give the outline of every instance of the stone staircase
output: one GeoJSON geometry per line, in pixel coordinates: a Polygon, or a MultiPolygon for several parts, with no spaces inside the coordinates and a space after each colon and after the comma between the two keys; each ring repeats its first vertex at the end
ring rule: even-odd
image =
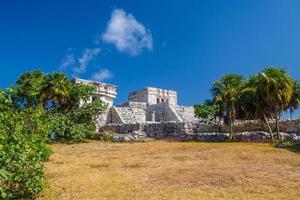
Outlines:
{"type": "Polygon", "coordinates": [[[120,115],[120,116],[124,122],[125,123],[140,123],[145,122],[145,111],[142,109],[137,108],[123,107],[116,107],[117,110],[120,115]]]}
{"type": "Polygon", "coordinates": [[[195,116],[194,115],[194,110],[193,106],[175,106],[173,107],[177,113],[181,118],[183,121],[187,121],[191,122],[196,120],[195,116]]]}
{"type": "Polygon", "coordinates": [[[118,113],[119,111],[120,116],[126,124],[127,123],[131,123],[131,122],[135,116],[134,117],[134,113],[132,109],[128,107],[117,107],[118,113]]]}

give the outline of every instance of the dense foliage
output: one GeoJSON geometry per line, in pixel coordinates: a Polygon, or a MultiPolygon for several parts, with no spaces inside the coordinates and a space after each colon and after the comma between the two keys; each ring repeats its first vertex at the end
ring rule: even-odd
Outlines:
{"type": "Polygon", "coordinates": [[[33,196],[42,190],[43,168],[42,162],[48,160],[51,154],[51,150],[47,143],[48,133],[50,128],[50,124],[48,124],[43,121],[44,111],[41,109],[33,109],[29,108],[21,111],[13,110],[2,113],[1,119],[0,157],[0,190],[1,194],[0,197],[7,199],[12,198],[28,198],[33,196]]]}
{"type": "Polygon", "coordinates": [[[206,100],[204,103],[200,104],[194,106],[195,114],[198,118],[206,119],[210,119],[213,120],[214,124],[218,125],[222,116],[221,105],[217,104],[214,102],[210,100],[206,100]]]}
{"type": "Polygon", "coordinates": [[[232,126],[234,121],[236,117],[236,105],[238,98],[240,92],[243,85],[244,79],[242,76],[234,74],[231,74],[224,76],[219,80],[214,81],[211,90],[211,92],[214,98],[213,100],[217,106],[219,104],[221,111],[222,109],[221,116],[224,120],[224,123],[230,126],[231,133],[232,131],[232,126]]]}
{"type": "Polygon", "coordinates": [[[106,109],[106,105],[99,100],[91,102],[88,101],[95,89],[94,87],[78,84],[74,84],[68,79],[66,75],[56,72],[49,74],[45,74],[39,70],[22,74],[17,80],[15,85],[5,90],[0,90],[0,199],[12,199],[33,198],[43,189],[43,162],[49,159],[51,153],[51,149],[48,145],[48,143],[61,138],[65,140],[73,142],[81,141],[94,135],[96,128],[95,124],[97,116],[106,109]]]}
{"type": "Polygon", "coordinates": [[[281,68],[270,66],[258,73],[249,77],[248,79],[243,78],[242,76],[233,74],[225,75],[219,80],[214,81],[211,90],[213,98],[210,105],[201,104],[195,106],[195,115],[201,118],[210,115],[215,116],[216,112],[212,107],[219,108],[219,113],[218,117],[222,119],[224,123],[230,127],[231,132],[234,132],[233,127],[234,122],[238,119],[243,120],[247,119],[260,120],[264,121],[268,126],[271,138],[275,140],[269,122],[270,120],[274,120],[276,123],[277,139],[280,139],[278,119],[283,112],[289,111],[292,113],[298,108],[300,101],[300,87],[299,83],[292,79],[283,68],[281,68]]]}

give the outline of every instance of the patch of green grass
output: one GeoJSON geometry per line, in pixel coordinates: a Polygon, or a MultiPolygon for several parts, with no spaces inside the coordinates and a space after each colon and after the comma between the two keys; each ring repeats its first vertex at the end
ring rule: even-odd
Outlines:
{"type": "Polygon", "coordinates": [[[287,141],[283,142],[277,142],[272,145],[276,147],[280,144],[284,145],[283,146],[282,148],[284,148],[296,153],[300,153],[300,145],[297,145],[293,143],[290,141],[287,141]]]}

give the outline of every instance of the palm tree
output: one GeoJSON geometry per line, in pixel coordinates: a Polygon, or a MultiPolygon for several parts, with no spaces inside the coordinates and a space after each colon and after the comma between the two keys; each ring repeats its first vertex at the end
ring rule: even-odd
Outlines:
{"type": "Polygon", "coordinates": [[[54,73],[48,75],[47,77],[46,84],[44,88],[44,94],[43,99],[45,104],[49,101],[51,101],[52,105],[56,109],[60,108],[58,107],[63,107],[63,104],[67,102],[69,97],[69,95],[72,85],[71,81],[68,79],[66,75],[58,72],[54,72],[54,73]]]}
{"type": "Polygon", "coordinates": [[[296,81],[295,80],[293,90],[290,103],[288,107],[290,114],[291,118],[291,120],[293,116],[292,116],[295,110],[298,109],[298,108],[300,104],[300,83],[296,81]]]}
{"type": "Polygon", "coordinates": [[[233,132],[233,128],[232,126],[234,122],[236,113],[236,105],[238,97],[241,91],[242,86],[244,82],[244,80],[243,76],[238,75],[234,74],[228,74],[230,75],[225,75],[219,80],[214,81],[211,90],[212,96],[213,94],[214,102],[218,105],[219,105],[222,111],[222,117],[225,124],[229,125],[231,134],[233,132]]]}
{"type": "Polygon", "coordinates": [[[280,139],[278,119],[280,114],[287,109],[291,101],[292,93],[293,91],[294,81],[287,73],[283,68],[281,68],[270,66],[265,69],[261,72],[253,76],[250,80],[252,86],[257,96],[258,101],[260,104],[259,109],[262,109],[259,111],[262,115],[262,117],[267,124],[272,138],[274,140],[273,136],[272,131],[268,122],[268,117],[275,118],[276,124],[276,128],[278,139],[280,139]]]}
{"type": "Polygon", "coordinates": [[[267,119],[271,117],[267,109],[267,107],[262,100],[258,94],[257,89],[257,85],[259,85],[258,75],[255,75],[250,78],[245,85],[242,90],[237,103],[238,104],[237,109],[238,117],[241,119],[252,119],[256,120],[258,119],[264,121],[267,125],[272,140],[275,140],[274,139],[271,127],[269,121],[267,119]]]}
{"type": "MultiPolygon", "coordinates": [[[[18,101],[22,101],[23,106],[29,107],[36,106],[36,105],[41,103],[41,100],[42,92],[46,79],[45,75],[42,71],[36,70],[37,71],[27,72],[23,74],[17,79],[16,84],[16,92],[18,97],[18,101]]],[[[20,102],[19,102],[17,103],[22,103],[20,102]]]]}

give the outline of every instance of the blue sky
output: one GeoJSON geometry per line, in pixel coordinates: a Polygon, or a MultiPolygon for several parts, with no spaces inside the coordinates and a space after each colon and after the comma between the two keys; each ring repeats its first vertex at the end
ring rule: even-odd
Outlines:
{"type": "Polygon", "coordinates": [[[284,66],[295,79],[300,79],[300,1],[296,0],[191,0],[155,1],[151,0],[105,1],[94,0],[76,1],[49,1],[14,0],[1,2],[0,11],[0,87],[8,87],[22,72],[37,69],[41,69],[47,72],[58,71],[64,71],[71,77],[91,78],[118,85],[118,95],[116,103],[126,102],[128,92],[147,86],[167,88],[177,90],[179,104],[190,105],[201,102],[210,97],[209,89],[212,81],[227,73],[239,73],[247,76],[260,70],[269,65],[284,66]]]}

